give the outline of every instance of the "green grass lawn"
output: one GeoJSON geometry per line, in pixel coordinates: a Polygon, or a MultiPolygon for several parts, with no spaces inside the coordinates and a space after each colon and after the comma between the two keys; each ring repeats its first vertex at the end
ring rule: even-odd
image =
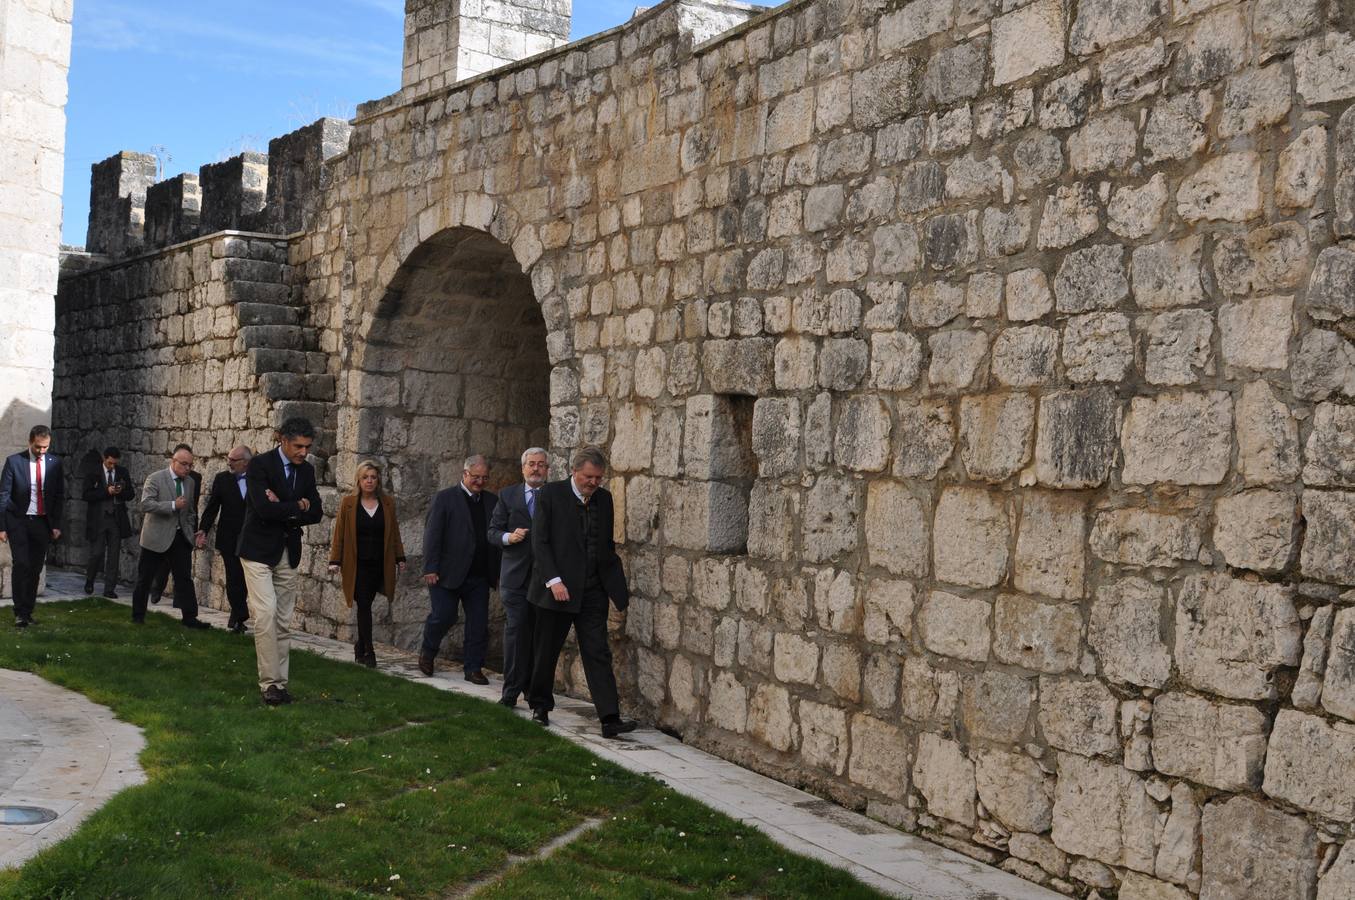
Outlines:
{"type": "Polygon", "coordinates": [[[843,872],[785,851],[760,833],[664,787],[599,759],[500,707],[304,652],[292,653],[291,684],[297,703],[269,709],[258,700],[252,640],[220,631],[189,632],[168,616],[151,615],[141,629],[131,626],[127,609],[106,600],[41,605],[33,629],[0,632],[0,667],[28,671],[85,695],[144,730],[148,745],[140,757],[149,783],[122,792],[87,820],[75,834],[15,871],[0,872],[0,897],[79,898],[445,896],[508,869],[478,895],[499,898],[734,896],[833,898],[879,896],[843,872]],[[557,836],[593,818],[604,822],[545,860],[509,865],[513,857],[528,856],[557,836]]]}

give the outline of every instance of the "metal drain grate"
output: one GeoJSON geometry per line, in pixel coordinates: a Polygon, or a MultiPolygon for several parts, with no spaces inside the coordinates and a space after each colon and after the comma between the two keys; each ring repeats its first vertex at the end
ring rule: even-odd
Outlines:
{"type": "Polygon", "coordinates": [[[49,809],[31,806],[0,806],[0,825],[32,825],[41,824],[53,821],[59,817],[55,811],[49,809]]]}

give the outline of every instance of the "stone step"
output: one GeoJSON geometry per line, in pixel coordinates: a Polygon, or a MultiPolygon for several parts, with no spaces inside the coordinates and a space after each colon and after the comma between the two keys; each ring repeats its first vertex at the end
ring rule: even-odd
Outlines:
{"type": "Polygon", "coordinates": [[[279,282],[244,280],[233,280],[226,283],[229,298],[236,303],[256,303],[289,306],[293,304],[293,292],[290,285],[279,282]]]}
{"type": "Polygon", "coordinates": [[[255,259],[231,258],[225,260],[224,271],[225,281],[234,283],[249,282],[259,282],[286,287],[288,265],[282,263],[255,259]]]}
{"type": "Polygon", "coordinates": [[[270,401],[287,400],[300,400],[326,402],[332,402],[335,397],[335,378],[331,375],[298,374],[290,372],[268,372],[259,375],[259,386],[266,399],[270,401]]]}
{"type": "Polygon", "coordinates": [[[265,303],[241,302],[235,305],[240,326],[269,325],[298,325],[302,322],[303,309],[284,305],[265,303]]]}
{"type": "Polygon", "coordinates": [[[246,349],[259,348],[290,350],[307,350],[317,348],[318,340],[315,329],[298,325],[247,325],[239,329],[238,335],[246,349]]]}
{"type": "Polygon", "coordinates": [[[293,373],[299,375],[307,374],[308,354],[304,351],[256,347],[248,350],[249,359],[254,372],[261,377],[269,373],[293,373]]]}

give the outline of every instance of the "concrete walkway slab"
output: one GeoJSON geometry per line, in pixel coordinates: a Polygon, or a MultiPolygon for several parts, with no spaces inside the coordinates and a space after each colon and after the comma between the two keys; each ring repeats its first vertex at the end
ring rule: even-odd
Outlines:
{"type": "MultiPolygon", "coordinates": [[[[1062,895],[928,841],[892,829],[873,820],[699,750],[657,730],[639,730],[621,741],[601,738],[592,704],[561,696],[551,717],[552,731],[627,769],[653,777],[677,791],[759,829],[787,848],[849,872],[884,893],[916,900],[1062,900],[1062,895]]],[[[492,675],[488,687],[465,683],[459,670],[445,669],[426,679],[417,669],[417,654],[382,645],[377,651],[380,671],[493,703],[501,694],[502,680],[492,675]]],[[[339,661],[352,661],[352,645],[308,634],[294,633],[293,645],[339,661]]],[[[81,574],[54,570],[48,572],[48,591],[40,603],[83,597],[81,574]]],[[[200,618],[223,628],[228,614],[203,607],[200,618]]],[[[167,604],[150,611],[177,615],[167,604]]],[[[303,694],[307,685],[293,684],[296,693],[303,694]]],[[[530,715],[520,707],[518,715],[530,715]]]]}
{"type": "Polygon", "coordinates": [[[109,710],[77,693],[52,684],[33,674],[0,669],[0,806],[34,806],[57,812],[56,820],[38,825],[0,825],[0,868],[16,867],[75,830],[83,819],[122,789],[145,782],[145,775],[136,759],[145,745],[141,730],[116,719],[109,710]]]}

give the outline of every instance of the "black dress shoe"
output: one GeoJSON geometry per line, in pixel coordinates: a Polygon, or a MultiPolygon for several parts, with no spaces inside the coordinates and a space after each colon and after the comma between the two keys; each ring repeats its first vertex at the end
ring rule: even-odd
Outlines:
{"type": "Polygon", "coordinates": [[[93,582],[86,582],[84,586],[84,593],[87,595],[94,595],[94,586],[93,582]]]}
{"type": "Polygon", "coordinates": [[[624,719],[618,718],[618,719],[602,722],[601,727],[601,733],[606,738],[614,738],[626,733],[634,731],[637,727],[638,723],[634,720],[624,719]]]}
{"type": "Polygon", "coordinates": [[[369,668],[377,668],[377,660],[373,651],[364,656],[360,663],[369,668]]]}
{"type": "Polygon", "coordinates": [[[108,588],[103,591],[102,596],[107,599],[118,599],[118,595],[115,590],[111,588],[108,588]]]}
{"type": "Polygon", "coordinates": [[[265,704],[271,706],[275,706],[282,705],[290,701],[286,696],[284,691],[273,685],[271,685],[262,692],[262,699],[265,704]]]}
{"type": "Polygon", "coordinates": [[[500,705],[510,709],[516,708],[516,698],[501,697],[497,702],[500,705]]]}
{"type": "Polygon", "coordinates": [[[434,659],[432,656],[420,654],[418,661],[418,667],[420,672],[427,677],[431,677],[434,672],[434,659]]]}
{"type": "Polygon", "coordinates": [[[464,677],[466,681],[479,685],[488,685],[489,682],[486,676],[479,670],[476,670],[466,673],[464,677]]]}
{"type": "Polygon", "coordinates": [[[144,625],[145,621],[144,616],[140,617],[134,616],[132,618],[132,623],[136,625],[144,625]]]}
{"type": "Polygon", "coordinates": [[[545,727],[549,727],[549,720],[548,711],[544,709],[534,709],[532,715],[532,720],[545,727]]]}
{"type": "Polygon", "coordinates": [[[185,628],[204,630],[213,628],[209,623],[196,618],[188,618],[182,620],[182,624],[185,628]]]}
{"type": "Polygon", "coordinates": [[[234,634],[245,634],[247,630],[244,621],[240,621],[229,627],[229,631],[234,634]]]}
{"type": "Polygon", "coordinates": [[[158,596],[152,596],[150,599],[150,603],[154,605],[161,603],[162,595],[158,596]]]}
{"type": "Polygon", "coordinates": [[[15,623],[15,627],[19,629],[25,629],[29,626],[30,622],[27,618],[16,618],[15,623]]]}

